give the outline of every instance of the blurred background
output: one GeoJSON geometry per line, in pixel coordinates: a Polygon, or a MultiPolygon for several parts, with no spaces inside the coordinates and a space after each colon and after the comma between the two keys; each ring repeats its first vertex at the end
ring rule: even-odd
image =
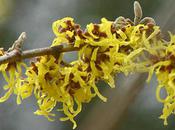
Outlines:
{"type": "MultiPolygon", "coordinates": [[[[25,31],[28,38],[24,45],[24,49],[31,49],[41,47],[45,47],[50,45],[54,37],[51,27],[53,21],[68,16],[73,17],[77,23],[81,24],[83,28],[90,22],[100,22],[101,17],[105,17],[110,20],[115,20],[119,15],[133,19],[133,4],[134,0],[0,0],[0,47],[9,48],[19,35],[21,32],[25,31]]],[[[104,103],[98,98],[93,99],[90,104],[84,104],[82,112],[77,117],[78,125],[77,130],[158,130],[174,130],[175,122],[173,115],[168,119],[169,125],[164,127],[163,121],[158,118],[161,114],[162,108],[162,104],[158,103],[155,97],[156,79],[154,76],[150,84],[145,84],[146,75],[142,75],[134,74],[127,77],[121,74],[117,76],[116,89],[111,89],[103,82],[98,83],[101,93],[108,98],[108,102],[104,103]]],[[[16,105],[16,96],[12,96],[7,102],[0,104],[0,130],[72,130],[72,125],[69,121],[65,122],[60,122],[58,119],[54,122],[49,122],[46,118],[34,115],[33,113],[37,108],[35,99],[31,97],[31,98],[23,101],[22,105],[16,105]]],[[[153,17],[158,25],[161,26],[163,34],[166,38],[168,30],[175,33],[175,0],[140,0],[143,10],[143,15],[153,17]]],[[[70,53],[64,57],[68,60],[71,60],[76,57],[74,53],[70,53]]],[[[0,97],[4,94],[2,87],[0,89],[0,97]]],[[[1,87],[5,83],[1,80],[1,87]]],[[[62,115],[60,112],[57,118],[62,115]]]]}

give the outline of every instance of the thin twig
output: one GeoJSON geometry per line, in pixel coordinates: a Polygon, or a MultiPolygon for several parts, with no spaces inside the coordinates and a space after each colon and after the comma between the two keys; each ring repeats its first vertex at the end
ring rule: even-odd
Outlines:
{"type": "Polygon", "coordinates": [[[63,47],[62,45],[58,45],[58,46],[49,47],[41,48],[30,50],[24,51],[21,56],[21,59],[33,58],[34,57],[46,55],[55,55],[65,52],[76,51],[79,49],[72,46],[70,46],[63,48],[63,47]]]}
{"type": "Polygon", "coordinates": [[[0,65],[3,64],[12,62],[19,61],[30,58],[38,57],[39,56],[50,55],[59,56],[60,53],[74,51],[78,50],[78,48],[76,48],[70,45],[71,46],[63,47],[63,45],[60,45],[51,47],[39,48],[30,50],[22,51],[22,45],[24,42],[26,38],[26,33],[24,32],[22,32],[18,38],[13,44],[11,48],[8,49],[3,56],[0,56],[0,65]]]}
{"type": "Polygon", "coordinates": [[[3,64],[16,61],[18,60],[22,60],[30,58],[32,58],[45,55],[57,55],[64,52],[75,51],[79,49],[72,46],[70,46],[63,48],[63,46],[61,45],[57,45],[59,46],[48,47],[35,49],[23,51],[21,54],[18,52],[19,51],[15,49],[2,56],[0,56],[0,65],[3,64]]]}

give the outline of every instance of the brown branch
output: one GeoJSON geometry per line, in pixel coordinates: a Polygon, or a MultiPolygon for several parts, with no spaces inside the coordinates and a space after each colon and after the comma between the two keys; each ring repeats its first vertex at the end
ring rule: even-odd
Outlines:
{"type": "Polygon", "coordinates": [[[10,49],[2,56],[0,56],[0,65],[3,64],[7,63],[12,62],[18,61],[30,58],[32,58],[45,55],[52,55],[57,56],[61,53],[65,52],[76,51],[79,49],[72,46],[63,47],[63,45],[61,45],[50,47],[41,48],[29,50],[23,51],[21,51],[21,45],[24,41],[24,40],[26,37],[26,33],[22,32],[18,39],[19,40],[16,40],[10,49]]]}
{"type": "Polygon", "coordinates": [[[128,78],[121,82],[119,86],[123,86],[121,87],[117,87],[114,89],[113,90],[107,89],[104,92],[104,94],[107,98],[108,96],[108,102],[104,103],[98,102],[93,106],[85,117],[80,123],[79,129],[88,130],[92,130],[90,129],[97,130],[116,130],[120,129],[121,122],[127,113],[128,108],[132,105],[134,101],[138,96],[138,95],[143,88],[145,82],[144,82],[146,78],[146,75],[139,74],[134,76],[132,75],[128,78]],[[94,124],[95,121],[95,126],[94,124]]]}
{"type": "Polygon", "coordinates": [[[75,51],[79,49],[71,46],[70,46],[63,48],[63,46],[61,45],[57,45],[59,46],[48,47],[35,49],[23,51],[20,55],[20,52],[19,51],[15,49],[2,56],[0,56],[0,65],[3,64],[10,62],[13,62],[18,60],[22,60],[30,58],[32,58],[45,55],[57,55],[61,53],[66,52],[75,51]]]}
{"type": "Polygon", "coordinates": [[[63,45],[59,45],[57,46],[49,47],[41,48],[30,50],[24,51],[21,56],[21,59],[33,58],[34,57],[46,55],[57,55],[64,52],[76,51],[79,49],[72,46],[69,46],[64,48],[63,45]]]}

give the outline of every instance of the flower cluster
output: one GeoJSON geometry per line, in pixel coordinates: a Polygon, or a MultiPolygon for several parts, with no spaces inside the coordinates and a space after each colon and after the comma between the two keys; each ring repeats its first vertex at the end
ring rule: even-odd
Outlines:
{"type": "MultiPolygon", "coordinates": [[[[70,82],[73,76],[75,79],[75,75],[69,75],[69,82],[68,83],[73,85],[76,83],[77,87],[76,91],[74,88],[73,94],[68,91],[68,95],[72,95],[71,99],[80,104],[85,103],[87,99],[89,101],[96,95],[104,101],[107,99],[101,95],[98,91],[96,84],[99,80],[103,80],[107,82],[111,88],[115,88],[114,78],[114,74],[122,72],[126,74],[134,72],[148,72],[150,66],[152,62],[149,57],[157,54],[159,50],[163,47],[163,43],[160,41],[161,45],[156,42],[160,40],[160,31],[159,27],[150,24],[146,25],[142,24],[135,26],[127,20],[125,25],[118,29],[119,25],[116,27],[115,23],[104,18],[102,18],[100,24],[94,24],[92,23],[88,24],[85,30],[82,30],[78,24],[75,24],[72,18],[67,17],[60,20],[55,21],[53,24],[53,30],[56,36],[53,42],[52,46],[61,45],[59,44],[66,43],[68,45],[79,48],[78,55],[78,60],[68,69],[71,69],[78,65],[79,70],[85,74],[80,77],[76,77],[75,83],[70,82]],[[85,90],[88,88],[89,90],[93,89],[94,94],[90,91],[85,90]],[[79,100],[83,97],[80,96],[83,95],[86,100],[79,100]],[[84,69],[79,69],[83,66],[84,69]],[[77,92],[79,93],[77,97],[77,92]]],[[[68,71],[67,69],[66,73],[68,76],[68,71]]],[[[71,111],[71,109],[68,110],[71,111]]]]}
{"type": "MultiPolygon", "coordinates": [[[[21,103],[20,102],[18,88],[20,88],[21,85],[20,85],[22,81],[22,67],[26,68],[26,64],[22,62],[15,62],[13,63],[8,63],[0,65],[0,70],[2,73],[4,78],[7,83],[4,87],[3,86],[4,90],[7,90],[6,94],[0,98],[0,102],[3,102],[7,100],[11,95],[13,93],[17,95],[17,104],[21,103]]],[[[2,50],[4,49],[0,50],[0,56],[4,55],[7,53],[2,50]]]]}
{"type": "Polygon", "coordinates": [[[159,118],[164,120],[164,125],[167,125],[167,118],[172,114],[174,114],[175,107],[174,103],[175,105],[175,52],[174,54],[175,48],[175,35],[172,35],[170,32],[170,39],[172,39],[168,42],[165,42],[164,46],[165,47],[159,50],[160,51],[159,54],[154,56],[154,58],[152,58],[154,64],[155,65],[151,66],[150,72],[152,73],[154,71],[157,77],[158,83],[157,89],[156,92],[156,96],[159,102],[163,103],[164,104],[164,108],[163,109],[162,114],[159,118]],[[166,93],[164,97],[163,98],[162,92],[165,91],[166,93]]]}
{"type": "MultiPolygon", "coordinates": [[[[86,29],[81,29],[80,25],[76,24],[72,18],[67,17],[60,20],[55,21],[52,26],[55,37],[51,46],[63,45],[78,48],[78,59],[68,64],[64,64],[63,57],[64,53],[56,55],[49,55],[38,57],[30,63],[30,66],[26,66],[23,62],[16,62],[0,65],[0,69],[4,77],[8,84],[3,87],[8,90],[4,97],[0,97],[0,102],[3,102],[9,98],[12,93],[17,94],[17,103],[20,104],[22,100],[27,98],[34,94],[37,100],[38,105],[38,109],[35,114],[44,116],[52,121],[55,115],[53,109],[58,107],[57,111],[62,111],[66,116],[59,119],[63,121],[69,120],[73,122],[73,129],[77,127],[74,117],[81,112],[83,103],[87,103],[91,101],[91,99],[97,96],[106,103],[107,98],[101,95],[96,85],[99,80],[104,80],[111,88],[115,88],[114,75],[118,73],[123,73],[127,75],[130,73],[139,72],[149,72],[148,82],[155,71],[158,78],[159,85],[158,85],[156,94],[159,101],[164,103],[163,115],[160,117],[165,120],[165,125],[167,117],[175,110],[174,103],[175,92],[174,90],[175,68],[174,64],[175,60],[175,55],[174,51],[175,47],[175,36],[171,35],[171,41],[167,42],[162,39],[161,36],[159,27],[150,23],[134,25],[132,22],[126,20],[124,24],[121,25],[112,21],[102,18],[100,24],[91,23],[87,25],[86,29]],[[164,99],[160,98],[160,92],[162,88],[165,88],[168,96],[164,99]],[[22,72],[22,67],[25,67],[25,76],[22,72]]],[[[0,55],[4,55],[5,53],[2,49],[0,55]]]]}

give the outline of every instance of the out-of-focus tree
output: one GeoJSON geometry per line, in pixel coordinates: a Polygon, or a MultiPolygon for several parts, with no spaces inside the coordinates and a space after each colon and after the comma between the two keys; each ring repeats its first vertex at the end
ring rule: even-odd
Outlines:
{"type": "Polygon", "coordinates": [[[11,11],[13,7],[13,1],[11,0],[0,0],[0,24],[1,24],[5,23],[8,18],[10,15],[11,11]]]}

